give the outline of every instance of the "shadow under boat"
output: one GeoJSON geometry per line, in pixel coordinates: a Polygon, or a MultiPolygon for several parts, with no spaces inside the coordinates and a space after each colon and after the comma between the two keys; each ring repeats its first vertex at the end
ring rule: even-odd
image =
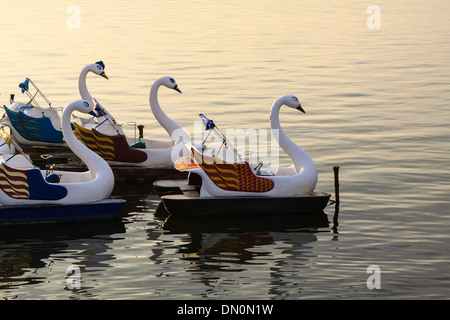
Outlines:
{"type": "Polygon", "coordinates": [[[51,224],[34,224],[0,225],[0,240],[2,247],[0,254],[0,272],[2,279],[3,296],[8,296],[8,290],[26,284],[34,284],[46,282],[47,278],[36,277],[36,269],[45,268],[52,264],[53,260],[48,258],[65,251],[75,259],[74,265],[84,266],[104,268],[112,261],[109,252],[111,243],[115,241],[116,235],[126,233],[125,224],[117,218],[113,220],[51,224]]]}
{"type": "Polygon", "coordinates": [[[32,240],[45,242],[49,242],[61,240],[74,240],[86,238],[95,238],[101,235],[106,236],[125,233],[126,231],[124,222],[120,219],[111,219],[111,220],[72,222],[54,224],[50,223],[42,224],[38,223],[16,224],[0,224],[0,240],[2,241],[15,243],[24,239],[28,240],[32,240]]]}

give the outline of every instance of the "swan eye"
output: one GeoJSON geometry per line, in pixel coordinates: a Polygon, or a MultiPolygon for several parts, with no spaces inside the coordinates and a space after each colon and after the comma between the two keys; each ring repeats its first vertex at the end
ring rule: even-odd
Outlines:
{"type": "Polygon", "coordinates": [[[105,69],[105,65],[104,65],[103,61],[99,61],[94,64],[98,65],[96,66],[98,70],[105,69]]]}
{"type": "Polygon", "coordinates": [[[175,80],[172,78],[169,79],[171,83],[175,83],[175,80]]]}
{"type": "Polygon", "coordinates": [[[293,99],[295,102],[299,102],[298,98],[294,96],[293,99]]]}
{"type": "Polygon", "coordinates": [[[83,105],[87,108],[89,108],[89,103],[85,101],[84,100],[83,105]]]}

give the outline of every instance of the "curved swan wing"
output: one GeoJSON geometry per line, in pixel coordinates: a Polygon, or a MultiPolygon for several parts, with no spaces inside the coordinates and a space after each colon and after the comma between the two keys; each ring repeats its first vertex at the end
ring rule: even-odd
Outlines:
{"type": "Polygon", "coordinates": [[[0,163],[0,189],[7,195],[12,198],[17,199],[44,200],[58,200],[64,198],[67,194],[67,189],[63,186],[49,184],[44,179],[39,169],[35,168],[26,170],[13,168],[8,166],[4,163],[0,163]]]}
{"type": "Polygon", "coordinates": [[[195,162],[220,189],[231,191],[256,192],[266,192],[272,190],[276,184],[270,179],[256,176],[251,169],[247,161],[238,163],[234,162],[226,162],[214,156],[207,156],[193,148],[191,148],[192,158],[195,162]]]}

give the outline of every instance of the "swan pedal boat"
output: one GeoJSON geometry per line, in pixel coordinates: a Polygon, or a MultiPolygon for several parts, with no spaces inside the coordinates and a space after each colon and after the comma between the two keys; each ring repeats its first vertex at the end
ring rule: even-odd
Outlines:
{"type": "Polygon", "coordinates": [[[279,118],[279,109],[284,105],[305,113],[297,97],[290,95],[279,97],[272,105],[270,116],[270,124],[272,132],[280,146],[290,157],[293,162],[293,166],[274,168],[268,167],[260,168],[251,166],[247,161],[226,161],[217,156],[204,154],[189,142],[184,144],[189,155],[178,159],[174,165],[177,170],[198,174],[202,179],[200,191],[183,191],[183,194],[174,194],[161,196],[164,207],[170,214],[179,215],[268,214],[289,214],[322,212],[329,202],[330,193],[314,192],[318,177],[316,165],[309,155],[300,147],[290,140],[281,128],[279,118]]]}
{"type": "Polygon", "coordinates": [[[237,215],[241,216],[250,215],[261,215],[282,214],[286,215],[297,214],[302,214],[321,213],[329,203],[331,194],[319,192],[311,192],[297,196],[279,197],[248,196],[246,197],[200,197],[202,182],[202,178],[197,174],[190,172],[187,179],[161,180],[155,181],[153,185],[156,191],[162,200],[162,204],[165,210],[170,214],[181,216],[216,216],[237,215]]]}
{"type": "MultiPolygon", "coordinates": [[[[5,114],[0,121],[1,124],[9,127],[14,138],[21,146],[29,146],[68,147],[63,138],[62,126],[60,112],[64,108],[58,107],[52,107],[50,102],[28,77],[24,82],[19,85],[23,93],[26,92],[31,99],[26,103],[15,101],[11,98],[9,107],[3,106],[5,114]],[[41,107],[34,98],[38,92],[50,106],[48,107],[41,107]],[[29,91],[29,83],[33,84],[37,91],[33,96],[29,91]]],[[[104,71],[105,66],[101,60],[94,64],[90,64],[84,67],[79,76],[79,88],[80,94],[84,100],[91,101],[92,99],[86,85],[86,77],[89,71],[108,79],[104,71]]],[[[91,111],[92,118],[82,118],[73,114],[74,121],[92,126],[97,125],[103,121],[105,117],[113,117],[108,113],[104,114],[100,114],[91,111]]]]}
{"type": "Polygon", "coordinates": [[[67,144],[73,153],[77,156],[86,164],[88,171],[80,172],[42,170],[34,166],[25,158],[21,158],[21,167],[16,166],[18,161],[10,163],[4,156],[0,157],[0,223],[8,223],[74,221],[99,220],[118,216],[124,207],[125,200],[119,199],[109,199],[114,187],[114,175],[108,164],[99,156],[89,149],[76,138],[70,123],[70,118],[73,111],[88,113],[92,111],[92,107],[87,101],[78,100],[69,104],[64,110],[62,118],[62,130],[67,144]]]}
{"type": "MultiPolygon", "coordinates": [[[[96,115],[96,122],[88,121],[84,118],[74,117],[74,124],[77,137],[87,145],[91,149],[101,156],[110,164],[116,166],[165,166],[167,163],[173,167],[173,162],[168,162],[166,158],[170,157],[171,148],[173,145],[171,141],[151,139],[145,139],[140,135],[139,140],[127,136],[124,132],[121,124],[117,123],[113,116],[91,95],[87,88],[86,81],[86,75],[89,71],[97,74],[102,71],[101,75],[107,78],[103,71],[105,67],[102,61],[89,65],[84,68],[80,74],[78,87],[80,95],[83,99],[92,103],[94,112],[96,115]]],[[[181,92],[176,85],[171,83],[171,87],[177,91],[181,92]]],[[[152,94],[156,95],[156,91],[152,94]]]]}
{"type": "Polygon", "coordinates": [[[171,140],[158,140],[144,139],[140,141],[144,147],[131,147],[130,140],[123,132],[118,130],[106,132],[106,131],[101,132],[95,128],[75,124],[78,137],[92,150],[98,154],[112,166],[157,168],[173,168],[174,162],[177,158],[173,156],[183,150],[184,147],[181,141],[190,141],[187,133],[176,123],[165,114],[160,105],[157,97],[159,88],[163,86],[181,93],[181,92],[174,78],[167,76],[156,80],[151,87],[149,98],[150,107],[153,114],[160,125],[165,129],[171,140]]]}

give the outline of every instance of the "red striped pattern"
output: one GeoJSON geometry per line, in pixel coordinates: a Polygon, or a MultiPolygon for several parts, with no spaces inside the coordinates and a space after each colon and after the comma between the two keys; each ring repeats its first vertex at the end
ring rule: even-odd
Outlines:
{"type": "Polygon", "coordinates": [[[0,188],[9,196],[16,199],[29,199],[29,187],[26,170],[15,169],[8,166],[4,163],[0,163],[0,188]]]}

